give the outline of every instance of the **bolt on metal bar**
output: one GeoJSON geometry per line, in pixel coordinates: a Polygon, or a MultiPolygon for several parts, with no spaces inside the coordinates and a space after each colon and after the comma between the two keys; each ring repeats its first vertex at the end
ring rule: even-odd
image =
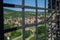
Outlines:
{"type": "Polygon", "coordinates": [[[38,40],[38,19],[37,21],[38,17],[38,9],[37,0],[35,0],[36,6],[36,40],[38,40]]]}
{"type": "MultiPolygon", "coordinates": [[[[46,32],[47,34],[46,27],[46,21],[47,23],[46,18],[46,9],[44,10],[45,14],[45,18],[44,19],[45,23],[44,21],[45,27],[45,40],[46,40],[47,36],[46,32]]],[[[46,4],[46,0],[44,0],[44,2],[45,6],[44,4],[45,8],[46,8],[46,4]]]]}
{"type": "Polygon", "coordinates": [[[25,40],[25,15],[24,8],[25,10],[24,6],[25,0],[22,0],[22,19],[23,31],[23,40],[25,40]]]}

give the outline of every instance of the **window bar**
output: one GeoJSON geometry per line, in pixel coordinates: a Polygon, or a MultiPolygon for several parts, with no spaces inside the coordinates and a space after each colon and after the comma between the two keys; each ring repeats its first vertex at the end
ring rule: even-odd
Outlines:
{"type": "MultiPolygon", "coordinates": [[[[59,28],[58,30],[59,26],[59,10],[58,12],[56,17],[57,19],[56,23],[57,25],[56,29],[57,27],[56,34],[56,40],[58,40],[58,32],[59,28]]],[[[58,5],[57,8],[59,6],[59,2],[58,1],[58,5]]],[[[60,9],[56,9],[58,10],[60,9]]]]}
{"type": "Polygon", "coordinates": [[[59,2],[59,29],[60,27],[60,0],[59,2]]]}
{"type": "Polygon", "coordinates": [[[46,27],[46,21],[47,23],[46,18],[46,0],[44,0],[44,5],[45,3],[44,7],[45,5],[45,11],[44,9],[45,13],[44,23],[45,25],[45,40],[46,40],[47,36],[46,32],[47,34],[46,27]]]}
{"type": "Polygon", "coordinates": [[[37,1],[38,0],[35,0],[36,6],[36,40],[38,40],[38,19],[37,21],[38,17],[38,10],[37,6],[38,8],[37,1]]]}
{"type": "MultiPolygon", "coordinates": [[[[57,4],[57,0],[56,1],[56,6],[55,4],[56,12],[56,29],[57,27],[57,7],[58,9],[57,4]]],[[[57,34],[57,29],[56,31],[56,36],[57,34]]],[[[57,36],[56,39],[57,40],[57,36]]],[[[54,40],[55,40],[55,39],[54,38],[54,40]]]]}
{"type": "Polygon", "coordinates": [[[22,19],[23,31],[23,40],[25,40],[25,15],[24,11],[25,7],[24,9],[24,4],[25,0],[22,0],[22,19]]]}
{"type": "Polygon", "coordinates": [[[60,1],[59,2],[59,17],[58,22],[59,20],[58,27],[59,32],[58,30],[57,34],[58,32],[57,37],[58,35],[57,39],[60,40],[60,33],[59,35],[60,31],[60,1]]]}
{"type": "MultiPolygon", "coordinates": [[[[52,40],[52,16],[51,18],[51,40],[52,40]]],[[[51,1],[51,10],[52,8],[52,0],[51,1]]],[[[52,9],[51,12],[52,14],[52,9]]]]}
{"type": "MultiPolygon", "coordinates": [[[[59,1],[59,28],[60,28],[60,1],[59,1]]],[[[60,30],[60,29],[59,29],[60,30]]]]}

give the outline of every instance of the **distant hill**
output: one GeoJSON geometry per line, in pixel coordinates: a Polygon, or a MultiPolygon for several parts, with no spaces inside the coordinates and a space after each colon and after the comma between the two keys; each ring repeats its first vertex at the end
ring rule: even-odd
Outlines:
{"type": "MultiPolygon", "coordinates": [[[[17,11],[8,9],[4,9],[4,11],[8,11],[17,12],[23,12],[21,11],[17,11]]],[[[24,12],[35,13],[34,11],[33,11],[26,11],[24,12]]],[[[37,12],[40,13],[45,13],[43,12],[37,12]]]]}
{"type": "MultiPolygon", "coordinates": [[[[4,14],[4,18],[7,18],[12,17],[13,18],[22,17],[22,11],[17,11],[6,9],[2,10],[5,12],[3,12],[4,14]]],[[[37,14],[35,12],[29,11],[25,11],[25,16],[29,17],[30,16],[35,16],[37,14]]],[[[44,12],[38,12],[38,15],[43,14],[44,16],[44,12]]]]}
{"type": "Polygon", "coordinates": [[[23,13],[15,11],[7,9],[2,10],[5,12],[3,12],[4,14],[4,18],[9,18],[10,17],[15,18],[19,16],[20,18],[22,14],[23,13]],[[20,13],[20,14],[19,15],[19,13],[20,13]]]}

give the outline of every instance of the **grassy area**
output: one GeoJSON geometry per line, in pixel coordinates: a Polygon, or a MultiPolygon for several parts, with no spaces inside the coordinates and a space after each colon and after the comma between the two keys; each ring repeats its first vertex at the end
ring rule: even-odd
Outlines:
{"type": "Polygon", "coordinates": [[[19,40],[24,40],[22,38],[18,38],[20,39],[16,39],[19,40]]]}
{"type": "MultiPolygon", "coordinates": [[[[10,32],[11,34],[11,40],[14,38],[18,37],[18,36],[22,35],[22,29],[18,30],[10,32]]],[[[42,26],[38,27],[38,33],[39,31],[38,36],[38,37],[43,39],[44,40],[44,27],[42,23],[42,26]]],[[[31,31],[30,30],[26,30],[25,33],[25,38],[27,38],[31,35],[31,31]]],[[[34,33],[34,37],[33,37],[29,40],[35,40],[36,39],[36,35],[34,33]]],[[[18,40],[22,40],[22,37],[18,39],[18,40]]],[[[30,28],[35,29],[33,27],[30,28]]],[[[47,39],[48,39],[48,38],[47,37],[47,39]]]]}
{"type": "Polygon", "coordinates": [[[22,17],[22,13],[20,12],[12,11],[8,11],[4,10],[4,18],[6,18],[6,19],[10,17],[14,18],[21,17],[22,17]]]}
{"type": "MultiPolygon", "coordinates": [[[[45,33],[45,27],[42,23],[40,26],[39,24],[38,31],[38,38],[43,39],[41,40],[45,40],[44,34],[45,36],[44,31],[45,33]]],[[[29,40],[36,40],[36,34],[34,34],[34,36],[29,40]]],[[[47,30],[48,33],[48,27],[46,28],[47,30]]],[[[45,39],[48,40],[48,38],[45,39]]]]}
{"type": "Polygon", "coordinates": [[[22,29],[18,30],[10,32],[11,34],[11,39],[15,38],[22,35],[22,29]]]}
{"type": "Polygon", "coordinates": [[[29,40],[36,40],[36,36],[34,36],[29,40]]]}
{"type": "Polygon", "coordinates": [[[10,28],[12,25],[10,24],[4,24],[4,29],[10,28]]]}
{"type": "Polygon", "coordinates": [[[25,33],[25,38],[27,38],[31,35],[31,31],[30,30],[26,30],[25,33]]]}

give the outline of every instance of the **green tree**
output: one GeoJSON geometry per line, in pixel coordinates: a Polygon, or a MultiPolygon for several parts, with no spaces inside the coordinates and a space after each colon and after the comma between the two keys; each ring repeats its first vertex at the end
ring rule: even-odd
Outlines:
{"type": "Polygon", "coordinates": [[[29,37],[31,35],[31,31],[30,30],[26,30],[25,33],[25,38],[29,37]]]}

